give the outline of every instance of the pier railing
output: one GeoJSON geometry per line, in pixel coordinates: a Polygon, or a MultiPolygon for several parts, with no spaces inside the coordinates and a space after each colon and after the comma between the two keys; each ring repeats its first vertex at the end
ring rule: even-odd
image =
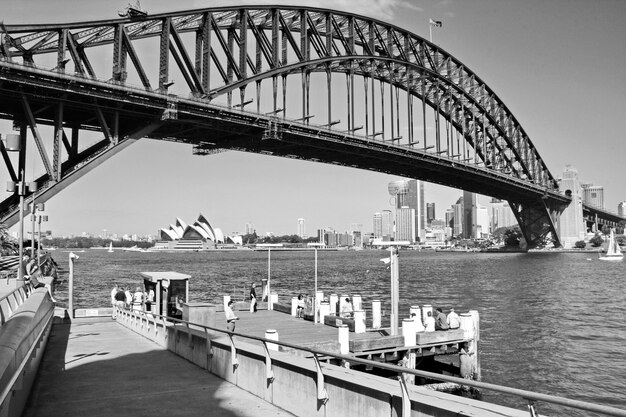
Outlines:
{"type": "MultiPolygon", "coordinates": [[[[538,417],[537,402],[547,403],[609,416],[626,417],[626,410],[607,406],[519,389],[408,368],[321,350],[272,339],[239,333],[147,312],[114,307],[114,314],[122,324],[152,340],[160,339],[164,342],[167,337],[166,326],[173,326],[175,344],[182,344],[180,334],[186,334],[184,345],[192,346],[193,334],[203,334],[207,348],[206,355],[207,370],[212,354],[212,337],[216,333],[226,336],[230,345],[230,361],[234,373],[240,365],[235,337],[261,343],[263,348],[265,365],[265,377],[269,386],[274,380],[274,374],[272,362],[272,352],[278,351],[280,346],[285,349],[307,352],[314,362],[317,375],[316,384],[318,401],[325,404],[329,397],[324,383],[325,375],[323,371],[338,367],[322,363],[328,359],[333,358],[348,364],[360,364],[396,373],[402,398],[401,417],[411,416],[411,400],[406,380],[409,375],[456,384],[460,386],[491,391],[518,397],[527,402],[530,417],[538,417]]],[[[179,347],[175,345],[173,350],[178,353],[179,347]]],[[[418,395],[413,391],[412,396],[418,395]]]]}

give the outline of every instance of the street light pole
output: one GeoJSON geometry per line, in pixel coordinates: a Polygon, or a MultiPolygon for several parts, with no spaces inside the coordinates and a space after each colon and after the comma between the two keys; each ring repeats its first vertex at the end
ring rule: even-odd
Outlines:
{"type": "MultiPolygon", "coordinates": [[[[21,167],[18,182],[12,181],[7,182],[7,191],[13,193],[17,190],[19,197],[19,210],[18,249],[19,262],[18,273],[18,281],[23,280],[24,274],[24,267],[23,263],[24,249],[23,245],[24,235],[24,198],[26,194],[26,189],[27,185],[25,179],[24,167],[21,167]]],[[[5,145],[7,151],[14,152],[22,152],[22,136],[19,134],[7,134],[5,137],[6,144],[5,145]]],[[[36,191],[37,187],[36,182],[28,183],[28,190],[32,192],[36,191]]]]}

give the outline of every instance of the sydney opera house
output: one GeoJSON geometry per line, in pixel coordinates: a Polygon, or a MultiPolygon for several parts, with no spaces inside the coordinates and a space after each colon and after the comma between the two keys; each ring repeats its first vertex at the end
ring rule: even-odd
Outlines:
{"type": "Polygon", "coordinates": [[[188,224],[179,218],[177,218],[175,224],[170,224],[169,228],[163,228],[159,229],[159,237],[155,248],[162,249],[189,250],[199,250],[214,249],[221,245],[242,245],[242,237],[238,236],[232,237],[224,235],[221,229],[213,227],[201,213],[197,220],[192,224],[188,224]]]}

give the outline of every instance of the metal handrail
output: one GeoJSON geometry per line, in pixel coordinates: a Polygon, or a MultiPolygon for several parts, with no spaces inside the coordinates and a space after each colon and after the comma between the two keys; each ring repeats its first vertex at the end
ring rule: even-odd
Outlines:
{"type": "MultiPolygon", "coordinates": [[[[408,374],[446,382],[449,382],[464,386],[488,390],[519,397],[528,401],[532,416],[534,410],[535,402],[539,401],[603,414],[611,416],[626,417],[626,410],[567,398],[538,393],[530,391],[455,377],[393,365],[386,364],[374,361],[297,345],[292,343],[269,339],[262,337],[233,332],[200,324],[152,313],[124,308],[119,310],[134,314],[139,313],[148,316],[158,317],[165,321],[182,324],[186,326],[192,325],[203,329],[225,334],[232,339],[233,335],[264,343],[270,343],[293,349],[311,353],[314,357],[321,356],[331,357],[352,363],[357,363],[376,367],[401,374],[408,374]]],[[[113,309],[120,309],[116,305],[113,309]]]]}

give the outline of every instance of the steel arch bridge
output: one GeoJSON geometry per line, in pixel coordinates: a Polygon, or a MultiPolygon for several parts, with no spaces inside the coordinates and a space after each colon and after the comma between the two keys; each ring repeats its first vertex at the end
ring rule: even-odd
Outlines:
{"type": "MultiPolygon", "coordinates": [[[[37,148],[43,173],[38,179],[38,201],[45,201],[107,159],[141,137],[191,143],[195,154],[208,155],[226,150],[238,150],[342,165],[419,179],[508,200],[530,248],[550,240],[560,245],[556,219],[571,199],[559,192],[558,184],[523,128],[499,97],[481,79],[452,55],[417,35],[380,20],[332,10],[303,7],[262,6],[256,7],[212,8],[100,21],[45,25],[8,25],[0,27],[0,116],[11,121],[23,145],[15,163],[3,143],[0,148],[10,180],[24,180],[27,143],[37,148]]],[[[0,220],[11,226],[19,215],[17,192],[0,203],[0,220]]]]}

